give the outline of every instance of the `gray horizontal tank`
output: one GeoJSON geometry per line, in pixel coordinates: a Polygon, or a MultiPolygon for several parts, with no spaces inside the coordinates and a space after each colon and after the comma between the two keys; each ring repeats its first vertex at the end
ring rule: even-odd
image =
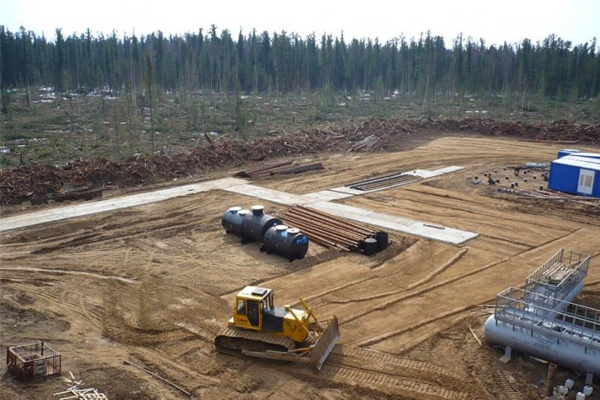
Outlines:
{"type": "Polygon", "coordinates": [[[307,253],[309,244],[308,238],[297,229],[293,228],[289,229],[286,225],[278,225],[268,229],[264,237],[263,244],[260,251],[265,251],[269,254],[273,253],[288,258],[290,262],[291,262],[297,259],[303,259],[307,253]]]}
{"type": "MultiPolygon", "coordinates": [[[[497,295],[494,315],[490,316],[485,323],[483,333],[487,342],[533,356],[568,368],[587,373],[600,374],[600,322],[595,318],[600,314],[598,310],[517,288],[511,287],[497,295]]],[[[579,290],[577,285],[574,290],[579,290]]]]}
{"type": "Polygon", "coordinates": [[[587,373],[600,374],[600,353],[597,330],[583,330],[573,326],[571,330],[563,330],[564,340],[554,334],[557,330],[562,329],[559,324],[553,324],[546,321],[543,329],[538,330],[515,325],[509,322],[497,320],[493,315],[488,318],[484,326],[484,337],[488,343],[500,346],[510,346],[513,350],[533,356],[568,368],[587,373]],[[570,336],[577,340],[569,340],[566,336],[570,336]]]}
{"type": "Polygon", "coordinates": [[[274,226],[283,224],[280,219],[264,213],[264,207],[259,205],[251,206],[251,212],[244,217],[242,221],[241,230],[243,238],[241,243],[246,243],[254,241],[261,242],[268,229],[274,226]]]}
{"type": "Polygon", "coordinates": [[[244,216],[250,212],[247,210],[242,210],[241,207],[231,207],[223,214],[222,219],[222,225],[226,232],[227,233],[232,233],[239,236],[243,235],[241,227],[244,216]]]}

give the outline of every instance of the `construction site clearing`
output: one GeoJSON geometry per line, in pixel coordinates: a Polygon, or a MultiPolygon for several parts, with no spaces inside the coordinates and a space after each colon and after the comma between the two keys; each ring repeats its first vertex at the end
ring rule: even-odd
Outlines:
{"type": "MultiPolygon", "coordinates": [[[[247,165],[246,176],[231,166],[155,187],[122,189],[88,201],[4,207],[0,227],[0,345],[3,349],[42,342],[60,355],[61,374],[24,382],[13,377],[1,362],[0,399],[44,399],[95,393],[108,399],[294,399],[544,399],[549,362],[515,351],[507,364],[499,360],[506,352],[484,340],[484,323],[494,313],[498,294],[522,290],[524,281],[563,248],[590,255],[582,293],[571,301],[576,309],[600,309],[600,200],[548,191],[542,169],[516,175],[514,169],[532,163],[550,163],[564,146],[559,144],[441,133],[395,152],[341,151],[283,157],[247,165]],[[319,370],[307,364],[222,354],[213,343],[232,316],[235,299],[245,287],[273,289],[276,304],[302,310],[305,302],[318,317],[334,316],[339,335],[319,370]],[[259,205],[291,226],[311,213],[328,215],[370,228],[364,232],[387,232],[388,246],[372,256],[311,241],[304,258],[292,261],[260,250],[260,242],[241,244],[238,236],[225,234],[220,217],[229,207],[259,205]],[[273,165],[308,167],[300,173],[260,173],[262,167],[273,165]]],[[[573,400],[588,382],[584,373],[558,365],[554,379],[556,387],[571,379],[575,387],[564,397],[573,400]]],[[[590,399],[599,398],[600,386],[593,382],[590,399]]],[[[584,151],[598,151],[595,146],[577,145],[584,151]]]]}

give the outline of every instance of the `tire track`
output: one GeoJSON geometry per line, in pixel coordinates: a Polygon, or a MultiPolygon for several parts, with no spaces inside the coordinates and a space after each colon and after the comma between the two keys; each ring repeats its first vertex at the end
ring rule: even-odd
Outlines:
{"type": "Polygon", "coordinates": [[[110,280],[116,280],[125,283],[137,283],[136,279],[127,278],[119,276],[113,275],[104,275],[91,272],[75,270],[51,269],[42,268],[26,267],[0,267],[0,270],[5,271],[18,271],[40,273],[53,274],[80,275],[99,279],[110,280]]]}

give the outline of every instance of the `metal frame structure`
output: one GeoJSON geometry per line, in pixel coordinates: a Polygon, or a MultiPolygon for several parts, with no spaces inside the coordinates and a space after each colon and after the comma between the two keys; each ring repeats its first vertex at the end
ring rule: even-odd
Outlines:
{"type": "Polygon", "coordinates": [[[517,326],[530,331],[532,336],[534,332],[538,332],[546,336],[554,338],[558,344],[563,340],[575,343],[586,348],[592,348],[600,351],[600,310],[560,300],[518,288],[510,287],[497,295],[496,298],[494,315],[497,325],[499,321],[512,325],[513,331],[517,326]],[[552,308],[537,304],[533,305],[530,300],[532,297],[539,298],[545,304],[556,304],[552,308]],[[557,311],[557,304],[566,311],[557,311]]]}
{"type": "Polygon", "coordinates": [[[400,172],[381,176],[377,176],[372,178],[360,181],[349,183],[344,186],[357,190],[365,191],[366,192],[387,189],[412,183],[422,180],[420,177],[408,174],[405,172],[400,172]]]}
{"type": "Polygon", "coordinates": [[[526,278],[524,289],[529,295],[528,300],[533,303],[549,307],[553,309],[557,307],[558,303],[567,297],[576,286],[580,284],[587,275],[591,257],[587,254],[565,249],[561,249],[556,253],[547,261],[526,278]],[[558,275],[559,280],[552,279],[558,275]]]}
{"type": "Polygon", "coordinates": [[[29,380],[61,374],[61,354],[52,349],[43,342],[18,346],[7,347],[7,359],[8,371],[14,375],[20,380],[29,380]]]}

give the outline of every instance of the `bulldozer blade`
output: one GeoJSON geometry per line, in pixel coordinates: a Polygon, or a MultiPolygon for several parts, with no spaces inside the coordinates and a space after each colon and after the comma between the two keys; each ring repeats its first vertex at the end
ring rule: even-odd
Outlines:
{"type": "Polygon", "coordinates": [[[334,316],[324,331],[323,331],[310,354],[311,360],[311,365],[315,367],[317,370],[321,370],[322,366],[340,337],[339,327],[337,317],[334,316]]]}

